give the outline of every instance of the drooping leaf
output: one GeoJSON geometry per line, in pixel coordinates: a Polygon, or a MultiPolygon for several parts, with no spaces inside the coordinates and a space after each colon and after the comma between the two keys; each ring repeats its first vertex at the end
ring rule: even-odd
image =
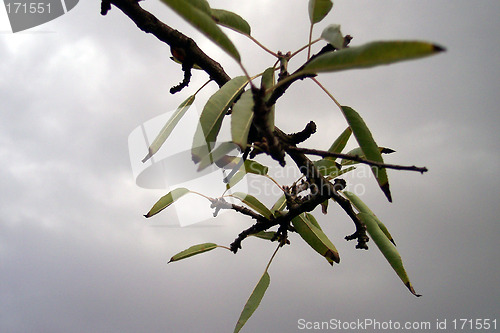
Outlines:
{"type": "Polygon", "coordinates": [[[218,245],[214,243],[205,243],[201,244],[195,245],[187,249],[176,254],[176,255],[172,256],[168,263],[184,259],[195,255],[209,251],[214,249],[219,246],[218,245]]]}
{"type": "Polygon", "coordinates": [[[344,37],[342,34],[341,30],[341,26],[337,24],[332,24],[328,26],[322,31],[321,38],[326,41],[338,50],[342,49],[344,46],[344,37]]]}
{"type": "Polygon", "coordinates": [[[145,215],[143,215],[147,218],[148,218],[155,215],[161,211],[169,206],[177,200],[186,194],[190,192],[188,189],[184,188],[178,188],[173,190],[158,200],[153,206],[149,212],[145,215]]]}
{"type": "MultiPolygon", "coordinates": [[[[275,86],[275,69],[276,68],[272,67],[266,69],[263,73],[261,80],[261,88],[265,88],[267,90],[275,86]]],[[[275,104],[273,104],[269,113],[266,120],[267,120],[267,125],[271,131],[273,131],[275,126],[275,104]]],[[[273,92],[270,89],[268,94],[266,94],[265,99],[267,101],[273,92]]]]}
{"type": "Polygon", "coordinates": [[[210,8],[206,0],[191,0],[187,1],[183,0],[161,0],[168,6],[211,40],[225,51],[232,57],[239,62],[240,61],[240,57],[239,53],[234,45],[224,32],[220,29],[212,18],[210,8]]]}
{"type": "MultiPolygon", "coordinates": [[[[342,111],[356,139],[357,140],[364,155],[367,159],[376,162],[383,163],[383,159],[379,149],[372,135],[365,122],[357,112],[348,106],[342,106],[342,111]]],[[[380,187],[389,201],[392,202],[388,179],[386,169],[372,166],[371,169],[380,187]]]]}
{"type": "Polygon", "coordinates": [[[148,153],[142,161],[144,163],[156,153],[161,147],[171,133],[174,128],[178,123],[195,100],[195,94],[189,97],[182,103],[179,106],[161,130],[148,149],[148,153]]]}
{"type": "MultiPolygon", "coordinates": [[[[366,159],[366,158],[360,146],[349,151],[349,152],[345,155],[356,156],[360,158],[366,159]]],[[[360,162],[347,159],[342,159],[341,162],[341,166],[350,165],[361,163],[360,162]]],[[[381,154],[390,154],[395,152],[395,151],[389,148],[383,147],[378,147],[381,154]]]]}
{"type": "Polygon", "coordinates": [[[324,233],[318,226],[317,221],[312,222],[306,214],[301,214],[292,219],[292,224],[295,229],[304,240],[317,252],[326,258],[326,259],[333,267],[333,262],[338,263],[340,262],[340,258],[337,250],[333,244],[324,233]]]}
{"type": "Polygon", "coordinates": [[[377,222],[371,214],[363,213],[356,214],[360,219],[366,226],[369,235],[402,281],[409,290],[413,294],[418,297],[422,295],[417,294],[412,286],[404,267],[401,257],[393,243],[391,243],[387,237],[382,231],[379,227],[377,222]]]}
{"type": "Polygon", "coordinates": [[[324,19],[324,18],[329,13],[333,6],[333,2],[330,0],[309,0],[308,11],[311,24],[314,24],[319,22],[324,19]]]}
{"type": "Polygon", "coordinates": [[[234,30],[242,34],[247,35],[251,35],[251,28],[247,21],[237,14],[226,10],[218,9],[212,9],[211,11],[212,17],[216,23],[234,30]]]}
{"type": "Polygon", "coordinates": [[[238,333],[247,321],[252,315],[260,304],[261,301],[270,283],[270,277],[267,270],[262,276],[246,303],[239,318],[234,330],[234,333],[238,333]]]}
{"type": "Polygon", "coordinates": [[[247,144],[248,136],[254,115],[253,111],[254,103],[253,95],[251,90],[248,90],[243,93],[239,99],[234,105],[232,109],[231,120],[231,127],[232,141],[239,146],[242,150],[246,150],[247,144]]]}
{"type": "Polygon", "coordinates": [[[366,68],[381,65],[420,58],[436,54],[445,50],[440,46],[428,42],[414,41],[380,41],[378,42],[373,42],[359,46],[346,48],[335,52],[327,52],[311,60],[304,68],[302,72],[303,73],[333,72],[352,69],[366,68]]]}
{"type": "Polygon", "coordinates": [[[272,214],[270,210],[256,198],[252,195],[240,192],[236,192],[230,195],[237,198],[240,200],[248,206],[268,219],[271,218],[272,214]]]}
{"type": "Polygon", "coordinates": [[[394,241],[392,236],[386,227],[378,218],[368,207],[360,198],[353,193],[348,191],[344,191],[342,192],[357,210],[361,213],[365,213],[371,215],[375,220],[382,231],[393,244],[395,245],[395,241],[394,241]]]}
{"type": "Polygon", "coordinates": [[[202,157],[206,155],[211,151],[219,132],[224,117],[236,98],[242,91],[248,82],[247,78],[244,76],[240,76],[232,79],[225,84],[216,92],[210,97],[205,105],[200,118],[200,123],[195,133],[194,138],[192,152],[192,157],[195,162],[199,162],[202,157]]]}
{"type": "Polygon", "coordinates": [[[321,227],[313,215],[309,213],[305,213],[306,215],[307,220],[314,226],[320,230],[322,231],[322,229],[321,227]]]}

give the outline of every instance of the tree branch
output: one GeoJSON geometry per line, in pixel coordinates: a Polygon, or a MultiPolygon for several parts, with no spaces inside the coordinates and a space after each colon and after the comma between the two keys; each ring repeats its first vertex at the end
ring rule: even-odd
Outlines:
{"type": "Polygon", "coordinates": [[[332,157],[350,160],[353,161],[369,165],[383,168],[400,170],[415,171],[422,173],[426,172],[429,170],[425,167],[408,166],[388,164],[367,160],[356,155],[351,155],[338,153],[334,153],[326,151],[313,149],[293,147],[289,147],[289,149],[306,154],[313,155],[325,157],[332,157]]]}
{"type": "MultiPolygon", "coordinates": [[[[153,34],[156,38],[172,47],[184,49],[189,60],[201,67],[220,87],[231,79],[225,72],[220,64],[212,59],[201,50],[193,40],[180,32],[163,23],[146,10],[142,9],[137,0],[103,0],[102,5],[105,9],[108,4],[112,4],[118,8],[134,22],[144,32],[153,34]]],[[[107,10],[102,9],[101,14],[105,15],[107,10]]]]}

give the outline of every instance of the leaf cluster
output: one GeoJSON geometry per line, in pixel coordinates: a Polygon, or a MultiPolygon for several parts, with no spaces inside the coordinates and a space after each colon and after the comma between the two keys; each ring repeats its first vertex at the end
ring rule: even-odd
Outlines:
{"type": "Polygon", "coordinates": [[[331,265],[340,263],[340,254],[311,212],[319,206],[326,215],[330,200],[339,205],[354,223],[355,233],[345,236],[347,240],[357,240],[356,248],[367,249],[367,242],[372,239],[406,287],[417,296],[405,270],[393,238],[386,227],[359,197],[345,189],[346,181],[339,177],[355,169],[357,163],[370,166],[378,185],[388,200],[392,201],[387,168],[424,172],[428,170],[421,167],[385,164],[382,154],[395,152],[377,144],[368,126],[358,112],[349,106],[342,105],[318,80],[320,74],[347,70],[367,68],[430,56],[445,50],[436,44],[423,41],[378,41],[356,46],[349,45],[353,37],[342,34],[340,25],[333,24],[324,29],[318,39],[312,40],[314,26],[326,18],[333,8],[332,0],[309,0],[307,9],[310,22],[308,43],[294,52],[274,52],[260,43],[252,34],[250,24],[238,14],[222,9],[213,9],[207,0],[161,0],[168,6],[233,58],[242,69],[242,75],[230,79],[220,65],[198,49],[195,42],[161,22],[145,11],[133,0],[113,0],[106,2],[116,5],[145,31],[152,33],[170,46],[174,60],[181,63],[184,73],[196,66],[209,74],[210,80],[182,103],[163,127],[149,148],[143,162],[155,155],[167,140],[180,120],[189,110],[200,90],[213,80],[220,88],[206,101],[199,120],[200,125],[193,138],[192,159],[200,171],[213,164],[231,171],[225,179],[226,189],[220,196],[215,198],[183,188],[174,189],[159,199],[144,217],[150,217],[159,213],[187,194],[200,195],[207,199],[214,210],[214,217],[221,209],[231,209],[256,221],[251,227],[243,230],[229,247],[208,243],[193,246],[173,256],[170,263],[218,248],[223,248],[236,253],[246,237],[253,236],[266,241],[277,241],[278,245],[261,278],[244,307],[234,331],[240,330],[259,305],[270,283],[269,267],[277,251],[289,243],[289,232],[296,233],[317,253],[331,265]],[[276,101],[284,96],[288,88],[304,79],[310,79],[327,94],[346,120],[347,127],[327,150],[297,147],[316,132],[316,125],[312,120],[298,133],[284,133],[275,122],[276,101]],[[261,47],[263,51],[271,54],[277,59],[260,73],[250,76],[241,60],[240,52],[222,29],[230,29],[247,37],[261,47]],[[271,207],[267,207],[256,196],[241,192],[232,192],[233,187],[250,173],[272,181],[283,193],[271,207]],[[267,155],[282,166],[286,164],[285,156],[289,157],[303,175],[292,184],[280,184],[269,173],[269,168],[255,160],[257,155],[267,155]],[[307,61],[299,65],[295,72],[288,73],[288,63],[295,60],[295,55],[307,49],[307,61]],[[221,142],[217,139],[223,123],[228,117],[231,129],[231,141],[221,142]],[[348,141],[353,136],[358,147],[343,154],[348,141]],[[323,43],[322,49],[311,56],[312,47],[319,42],[323,43]],[[321,156],[316,160],[311,160],[307,155],[321,156]],[[229,198],[238,200],[241,204],[230,203],[229,198]]]}

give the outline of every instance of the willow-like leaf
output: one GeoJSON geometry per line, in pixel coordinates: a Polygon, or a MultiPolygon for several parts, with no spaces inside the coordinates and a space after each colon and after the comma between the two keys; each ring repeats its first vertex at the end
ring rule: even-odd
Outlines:
{"type": "Polygon", "coordinates": [[[324,257],[333,267],[333,263],[340,263],[340,258],[337,250],[333,244],[319,227],[316,220],[312,221],[310,220],[308,215],[301,214],[292,219],[292,224],[295,229],[304,240],[317,252],[324,257]]]}
{"type": "Polygon", "coordinates": [[[243,150],[245,150],[247,146],[248,136],[254,115],[253,111],[254,103],[253,95],[251,90],[245,91],[234,105],[232,109],[231,120],[231,127],[232,141],[236,144],[243,150]]]}
{"type": "Polygon", "coordinates": [[[176,254],[176,255],[172,256],[168,263],[181,260],[195,255],[209,251],[214,249],[219,246],[218,245],[214,243],[205,243],[201,244],[195,245],[187,249],[176,254]]]}
{"type": "Polygon", "coordinates": [[[250,235],[250,236],[254,236],[262,239],[269,240],[273,239],[275,237],[276,233],[277,232],[271,231],[263,231],[253,234],[250,235]]]}
{"type": "Polygon", "coordinates": [[[211,151],[221,127],[223,119],[229,109],[232,105],[237,96],[239,96],[248,82],[247,76],[240,76],[232,79],[225,84],[216,92],[210,97],[205,105],[200,118],[200,123],[195,133],[194,138],[192,152],[192,157],[195,162],[199,162],[202,157],[206,155],[211,151]]]}
{"type": "Polygon", "coordinates": [[[422,295],[417,294],[414,289],[410,281],[403,265],[401,257],[393,243],[389,241],[389,240],[379,227],[377,222],[372,215],[365,213],[356,214],[360,219],[366,226],[369,235],[374,242],[402,281],[412,294],[418,297],[422,295]]]}
{"type": "Polygon", "coordinates": [[[383,65],[425,57],[436,54],[444,50],[444,48],[433,43],[417,41],[380,41],[373,42],[359,46],[349,47],[338,51],[325,53],[311,60],[304,68],[301,74],[310,73],[329,72],[333,72],[345,70],[365,68],[383,65]]]}
{"type": "Polygon", "coordinates": [[[180,120],[195,100],[195,95],[192,95],[185,100],[177,109],[169,119],[152,143],[148,149],[148,153],[142,161],[144,163],[150,158],[159,150],[171,133],[180,120]]]}
{"type": "Polygon", "coordinates": [[[271,218],[272,214],[270,210],[262,203],[256,198],[252,195],[240,192],[236,192],[230,195],[237,198],[257,212],[261,214],[263,216],[269,219],[271,218]]]}
{"type": "MultiPolygon", "coordinates": [[[[355,156],[356,156],[363,159],[367,159],[362,150],[359,146],[349,151],[346,155],[355,156]]],[[[360,162],[352,160],[346,159],[342,159],[341,161],[341,165],[344,166],[348,165],[359,164],[360,162]]],[[[394,150],[389,148],[383,147],[378,147],[381,154],[390,154],[395,152],[394,150]]]]}
{"type": "MultiPolygon", "coordinates": [[[[275,67],[271,67],[266,69],[263,73],[261,80],[261,88],[265,88],[267,90],[269,89],[269,93],[265,95],[265,100],[267,101],[273,92],[270,89],[270,88],[274,87],[275,83],[275,67]]],[[[273,104],[270,110],[269,115],[267,115],[266,123],[268,127],[271,131],[273,131],[275,126],[275,104],[273,104]]]]}
{"type": "Polygon", "coordinates": [[[234,332],[235,333],[239,332],[258,307],[270,283],[270,277],[267,271],[264,273],[247,301],[235,327],[234,332]]]}
{"type": "Polygon", "coordinates": [[[375,220],[382,231],[393,244],[395,245],[395,241],[394,241],[392,236],[386,227],[378,218],[360,198],[353,193],[348,191],[344,191],[342,192],[357,210],[361,213],[365,213],[371,215],[375,220]]]}
{"type": "Polygon", "coordinates": [[[173,190],[158,200],[153,206],[149,212],[145,215],[143,215],[147,218],[148,218],[157,214],[161,211],[169,206],[177,200],[186,194],[190,192],[188,189],[184,188],[178,188],[173,190]]]}
{"type": "MultiPolygon", "coordinates": [[[[330,147],[327,152],[336,153],[341,153],[345,147],[351,135],[352,131],[350,127],[347,127],[339,136],[330,147]]],[[[337,158],[331,157],[326,157],[326,159],[331,159],[335,160],[337,158]]]]}
{"type": "Polygon", "coordinates": [[[247,21],[237,14],[226,10],[218,9],[211,9],[212,18],[213,18],[217,24],[227,27],[245,35],[251,35],[251,28],[247,21]]]}
{"type": "MultiPolygon", "coordinates": [[[[365,122],[357,112],[348,106],[342,106],[342,111],[354,135],[367,159],[375,162],[384,163],[381,153],[372,135],[365,122]]],[[[392,202],[387,173],[385,168],[380,168],[372,165],[371,169],[380,187],[389,201],[392,202]]]]}

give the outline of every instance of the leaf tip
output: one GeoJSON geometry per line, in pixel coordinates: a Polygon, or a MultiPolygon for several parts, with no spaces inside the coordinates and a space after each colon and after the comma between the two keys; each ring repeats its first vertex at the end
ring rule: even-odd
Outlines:
{"type": "Polygon", "coordinates": [[[432,44],[433,50],[433,51],[437,53],[440,52],[445,52],[446,50],[446,48],[437,44],[432,44]]]}
{"type": "Polygon", "coordinates": [[[421,294],[417,294],[414,289],[410,282],[408,282],[405,284],[406,286],[413,295],[417,297],[421,297],[422,296],[421,294]]]}
{"type": "Polygon", "coordinates": [[[389,185],[390,184],[386,183],[382,185],[381,184],[381,188],[383,192],[388,200],[388,201],[392,203],[392,196],[390,190],[389,185]]]}
{"type": "Polygon", "coordinates": [[[148,153],[141,161],[143,163],[144,163],[154,155],[152,153],[150,149],[148,153]]]}

